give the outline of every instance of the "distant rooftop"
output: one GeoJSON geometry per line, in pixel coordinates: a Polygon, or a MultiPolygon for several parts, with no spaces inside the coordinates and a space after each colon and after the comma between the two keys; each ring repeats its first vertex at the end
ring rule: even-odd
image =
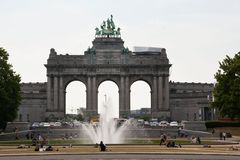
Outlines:
{"type": "Polygon", "coordinates": [[[152,47],[148,47],[138,46],[134,46],[133,48],[133,52],[161,52],[162,48],[152,47]]]}
{"type": "Polygon", "coordinates": [[[133,53],[137,55],[142,54],[160,54],[163,48],[151,47],[136,46],[134,46],[133,49],[133,53]]]}

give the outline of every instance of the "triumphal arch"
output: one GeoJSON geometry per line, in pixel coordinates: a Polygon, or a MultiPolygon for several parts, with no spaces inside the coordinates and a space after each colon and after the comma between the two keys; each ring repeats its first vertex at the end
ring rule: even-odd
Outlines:
{"type": "Polygon", "coordinates": [[[163,47],[155,50],[141,50],[141,48],[136,51],[131,51],[126,47],[124,47],[124,41],[121,39],[120,28],[116,28],[112,16],[105,21],[104,20],[100,27],[95,29],[96,33],[91,47],[86,50],[83,55],[63,55],[59,54],[53,49],[51,49],[49,57],[45,66],[47,69],[47,109],[46,116],[53,115],[61,118],[65,113],[66,104],[65,101],[66,86],[72,81],[77,80],[83,82],[86,86],[87,103],[86,108],[87,113],[91,115],[96,115],[98,107],[98,87],[100,83],[106,80],[114,81],[118,85],[119,91],[119,114],[121,118],[130,113],[130,87],[136,80],[142,80],[148,83],[151,89],[151,112],[153,117],[170,117],[169,100],[169,69],[171,65],[167,57],[166,51],[163,47]]]}

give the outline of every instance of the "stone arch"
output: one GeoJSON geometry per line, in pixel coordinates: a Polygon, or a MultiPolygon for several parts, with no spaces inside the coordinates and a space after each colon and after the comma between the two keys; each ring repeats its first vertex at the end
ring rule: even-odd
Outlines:
{"type": "Polygon", "coordinates": [[[96,87],[99,88],[99,85],[105,81],[111,81],[115,83],[118,87],[119,90],[120,86],[119,78],[117,77],[111,76],[113,77],[108,77],[102,76],[104,77],[98,77],[96,84],[96,87]]]}
{"type": "Polygon", "coordinates": [[[63,82],[64,90],[66,90],[66,88],[71,82],[75,81],[79,81],[83,83],[83,85],[84,83],[87,88],[87,82],[86,77],[74,77],[70,76],[68,77],[64,77],[63,82]]]}
{"type": "Polygon", "coordinates": [[[143,81],[147,83],[149,86],[151,91],[152,89],[153,83],[152,85],[153,81],[152,83],[152,77],[148,77],[134,76],[136,77],[132,77],[130,80],[130,83],[129,84],[131,88],[131,85],[137,81],[143,81]]]}

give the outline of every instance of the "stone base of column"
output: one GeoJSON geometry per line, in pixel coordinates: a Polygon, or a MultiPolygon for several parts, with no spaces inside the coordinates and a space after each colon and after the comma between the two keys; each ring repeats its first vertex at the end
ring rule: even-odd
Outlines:
{"type": "Polygon", "coordinates": [[[130,114],[130,111],[119,111],[119,118],[128,118],[130,114]]]}
{"type": "Polygon", "coordinates": [[[90,118],[98,116],[98,115],[97,111],[92,110],[89,110],[85,111],[84,115],[85,119],[86,117],[90,118]]]}
{"type": "Polygon", "coordinates": [[[159,111],[155,112],[157,111],[153,112],[152,113],[152,118],[157,118],[163,120],[169,120],[170,118],[170,111],[163,110],[165,111],[159,111]]]}
{"type": "Polygon", "coordinates": [[[51,120],[64,118],[65,113],[63,111],[57,112],[56,111],[54,112],[49,111],[45,113],[45,117],[44,121],[48,119],[51,120]]]}

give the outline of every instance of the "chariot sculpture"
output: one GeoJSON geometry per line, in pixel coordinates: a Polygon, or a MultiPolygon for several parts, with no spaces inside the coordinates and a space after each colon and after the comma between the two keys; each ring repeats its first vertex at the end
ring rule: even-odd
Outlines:
{"type": "Polygon", "coordinates": [[[110,20],[108,17],[107,21],[103,21],[103,22],[100,27],[100,30],[97,26],[95,29],[96,33],[95,34],[96,37],[119,37],[121,36],[120,29],[118,26],[117,30],[113,21],[113,17],[112,14],[110,20]]]}

